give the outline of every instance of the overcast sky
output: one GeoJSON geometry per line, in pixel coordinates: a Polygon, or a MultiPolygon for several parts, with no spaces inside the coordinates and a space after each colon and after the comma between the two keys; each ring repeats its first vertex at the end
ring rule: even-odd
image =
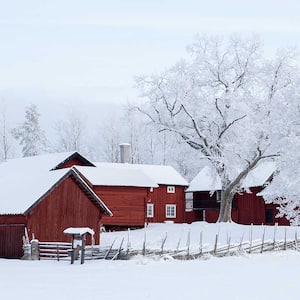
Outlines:
{"type": "Polygon", "coordinates": [[[67,102],[73,100],[81,101],[118,103],[136,99],[136,92],[133,88],[133,76],[157,72],[172,64],[185,55],[186,46],[192,42],[197,33],[228,35],[232,33],[253,34],[260,34],[268,51],[279,47],[299,45],[300,37],[300,1],[234,0],[178,0],[111,0],[107,1],[97,0],[19,0],[0,0],[0,97],[8,102],[14,99],[21,101],[37,101],[50,102],[56,100],[67,102]]]}

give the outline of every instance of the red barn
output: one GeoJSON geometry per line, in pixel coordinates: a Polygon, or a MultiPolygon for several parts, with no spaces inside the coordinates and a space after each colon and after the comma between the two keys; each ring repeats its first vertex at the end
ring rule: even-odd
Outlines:
{"type": "Polygon", "coordinates": [[[107,228],[126,227],[141,227],[147,222],[163,222],[168,220],[180,223],[185,221],[185,206],[184,193],[185,189],[188,184],[176,170],[169,166],[132,164],[124,163],[95,163],[97,168],[83,167],[75,167],[78,171],[87,181],[96,193],[108,206],[113,211],[113,216],[110,218],[104,216],[102,222],[107,228]]]}
{"type": "Polygon", "coordinates": [[[22,256],[22,238],[26,226],[30,236],[33,235],[38,239],[44,241],[68,241],[69,237],[63,234],[63,230],[69,227],[90,227],[94,229],[95,233],[95,242],[99,244],[100,228],[101,219],[104,214],[111,215],[110,211],[102,201],[78,174],[74,169],[66,168],[74,164],[79,164],[91,166],[94,165],[77,153],[64,153],[60,154],[52,154],[26,158],[9,160],[0,164],[0,257],[18,258],[22,256]]]}
{"type": "MultiPolygon", "coordinates": [[[[251,171],[245,179],[243,183],[244,193],[237,193],[234,197],[232,205],[232,220],[237,223],[242,224],[264,224],[273,225],[277,223],[280,225],[289,225],[289,222],[284,218],[274,218],[278,212],[276,206],[277,205],[265,204],[264,199],[256,194],[260,192],[276,170],[276,165],[272,162],[264,162],[251,171]]],[[[211,167],[204,167],[192,181],[186,191],[186,219],[188,222],[192,222],[201,220],[209,222],[216,222],[219,216],[220,204],[220,196],[221,184],[220,180],[211,167]]]]}

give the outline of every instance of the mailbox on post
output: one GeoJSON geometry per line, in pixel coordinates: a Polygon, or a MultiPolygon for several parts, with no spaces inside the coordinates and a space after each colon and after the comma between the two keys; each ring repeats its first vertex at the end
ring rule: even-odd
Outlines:
{"type": "Polygon", "coordinates": [[[76,260],[77,260],[80,253],[81,263],[82,265],[84,262],[85,249],[86,239],[86,235],[88,234],[92,236],[94,235],[94,231],[90,228],[86,227],[71,227],[64,230],[64,233],[72,235],[72,241],[71,260],[71,264],[73,264],[75,259],[76,260]]]}

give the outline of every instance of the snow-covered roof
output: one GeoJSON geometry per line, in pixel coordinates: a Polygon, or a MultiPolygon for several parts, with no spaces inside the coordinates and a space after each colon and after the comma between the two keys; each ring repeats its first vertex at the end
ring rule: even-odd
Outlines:
{"type": "MultiPolygon", "coordinates": [[[[58,153],[15,159],[11,159],[0,164],[0,214],[23,214],[31,207],[65,176],[72,170],[68,168],[50,171],[52,169],[73,154],[73,153],[58,153]]],[[[89,192],[101,207],[109,214],[111,213],[105,206],[99,198],[90,191],[89,192]]],[[[87,184],[82,181],[82,184],[87,184]]]]}
{"type": "Polygon", "coordinates": [[[172,185],[187,186],[188,183],[173,167],[164,165],[155,165],[141,164],[119,163],[95,163],[98,169],[109,168],[114,169],[117,173],[121,170],[132,170],[139,171],[147,176],[152,179],[152,181],[159,185],[163,184],[164,185],[172,185]]]}
{"type": "Polygon", "coordinates": [[[10,159],[0,164],[0,166],[5,165],[3,164],[8,164],[10,170],[18,170],[23,169],[41,171],[48,171],[54,169],[58,166],[63,162],[67,160],[70,156],[74,155],[77,152],[63,152],[61,153],[54,153],[35,156],[25,157],[13,159],[10,159]]]}
{"type": "Polygon", "coordinates": [[[65,235],[66,234],[81,235],[85,235],[83,234],[89,233],[90,235],[94,235],[94,231],[91,228],[87,227],[70,227],[64,230],[65,235]]]}
{"type": "Polygon", "coordinates": [[[251,187],[256,187],[263,186],[272,175],[277,170],[277,166],[275,162],[264,162],[260,164],[256,167],[256,168],[249,172],[249,173],[243,182],[242,186],[246,188],[251,187]]]}
{"type": "Polygon", "coordinates": [[[142,172],[140,170],[130,169],[115,168],[107,166],[105,167],[95,167],[75,166],[76,170],[78,170],[80,174],[84,176],[92,185],[113,186],[121,186],[144,187],[159,187],[152,179],[142,172]]]}
{"type": "MultiPolygon", "coordinates": [[[[186,192],[205,191],[210,191],[221,190],[221,181],[219,177],[211,166],[205,166],[196,176],[191,182],[186,192]]],[[[276,170],[276,162],[261,162],[256,168],[249,172],[249,173],[244,180],[242,184],[242,188],[249,188],[254,187],[263,186],[276,170]]]]}
{"type": "Polygon", "coordinates": [[[189,186],[186,191],[186,192],[205,191],[210,191],[221,190],[221,181],[219,177],[213,168],[209,166],[205,166],[196,176],[191,182],[189,186]]]}

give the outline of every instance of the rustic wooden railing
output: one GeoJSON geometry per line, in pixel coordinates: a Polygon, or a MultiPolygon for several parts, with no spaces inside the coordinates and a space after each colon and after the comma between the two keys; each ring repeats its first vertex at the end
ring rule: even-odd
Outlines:
{"type": "Polygon", "coordinates": [[[40,259],[49,259],[58,260],[66,259],[68,258],[68,254],[72,247],[72,243],[58,242],[39,242],[39,255],[40,259]]]}

